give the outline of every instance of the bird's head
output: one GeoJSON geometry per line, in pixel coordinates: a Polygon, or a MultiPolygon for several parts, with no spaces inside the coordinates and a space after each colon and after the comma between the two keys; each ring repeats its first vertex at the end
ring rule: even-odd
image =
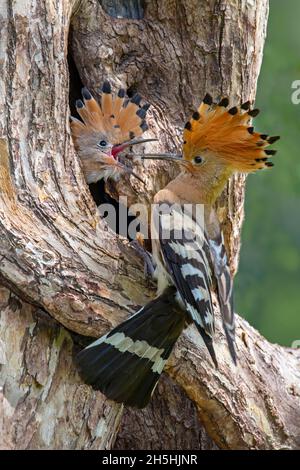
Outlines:
{"type": "Polygon", "coordinates": [[[277,151],[267,148],[280,138],[277,136],[269,136],[255,131],[251,124],[251,119],[259,113],[259,109],[251,109],[250,100],[239,106],[229,107],[229,98],[223,98],[218,104],[214,103],[212,98],[208,93],[204,98],[197,111],[194,112],[191,118],[185,125],[183,135],[183,144],[182,155],[158,156],[156,158],[168,159],[172,161],[176,160],[184,170],[199,179],[201,185],[208,188],[212,193],[212,200],[220,194],[229,178],[234,172],[249,173],[267,168],[271,168],[274,164],[269,160],[277,151]]]}
{"type": "Polygon", "coordinates": [[[83,100],[76,100],[76,108],[81,120],[71,116],[71,129],[75,147],[81,159],[83,169],[87,183],[94,183],[101,179],[113,178],[117,180],[122,173],[129,173],[137,176],[131,169],[119,161],[119,154],[129,147],[157,139],[143,139],[139,137],[148,129],[145,119],[149,104],[140,105],[141,97],[137,94],[131,99],[127,98],[124,90],[120,89],[117,95],[112,95],[110,83],[106,81],[103,86],[100,104],[95,100],[87,88],[82,89],[83,100]]]}
{"type": "Polygon", "coordinates": [[[271,137],[255,131],[251,124],[251,119],[259,113],[259,109],[251,109],[250,100],[239,106],[229,107],[229,98],[222,98],[218,104],[214,103],[212,98],[208,93],[197,110],[193,114],[190,120],[186,123],[183,134],[183,162],[188,170],[192,172],[196,177],[204,175],[208,179],[213,179],[220,184],[220,192],[228,179],[234,172],[245,173],[250,173],[275,166],[269,159],[275,154],[276,150],[267,148],[279,139],[279,135],[271,137]]]}

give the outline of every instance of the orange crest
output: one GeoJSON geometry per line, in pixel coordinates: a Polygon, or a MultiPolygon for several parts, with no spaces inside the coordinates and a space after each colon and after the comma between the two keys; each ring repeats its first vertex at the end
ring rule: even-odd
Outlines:
{"type": "Polygon", "coordinates": [[[207,94],[196,112],[194,112],[190,121],[186,123],[183,135],[184,142],[183,147],[183,155],[185,160],[191,160],[197,155],[204,151],[209,151],[236,171],[245,172],[251,172],[260,169],[273,166],[273,163],[268,161],[268,158],[276,153],[276,150],[271,150],[265,149],[279,139],[279,136],[270,137],[267,135],[254,132],[254,128],[249,126],[252,118],[259,113],[259,109],[250,109],[250,101],[247,102],[238,107],[233,107],[228,109],[229,102],[228,98],[224,98],[217,104],[213,103],[212,97],[207,94]]]}
{"type": "Polygon", "coordinates": [[[83,100],[76,100],[76,109],[82,120],[71,117],[71,127],[72,133],[76,143],[76,138],[95,132],[98,132],[106,136],[107,140],[113,145],[122,143],[130,140],[143,134],[148,129],[145,119],[146,113],[149,107],[149,104],[140,105],[142,99],[140,95],[136,94],[130,100],[126,95],[124,89],[120,89],[116,95],[112,95],[110,83],[105,81],[102,88],[102,93],[99,105],[86,87],[82,89],[83,100]]]}

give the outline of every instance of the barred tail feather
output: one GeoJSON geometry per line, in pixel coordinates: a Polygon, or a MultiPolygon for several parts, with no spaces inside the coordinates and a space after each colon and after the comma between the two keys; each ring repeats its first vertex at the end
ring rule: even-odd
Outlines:
{"type": "Polygon", "coordinates": [[[218,369],[218,363],[216,355],[214,348],[213,339],[195,320],[194,323],[201,336],[202,339],[209,352],[211,358],[216,368],[218,369]]]}
{"type": "Polygon", "coordinates": [[[109,398],[131,407],[143,408],[148,404],[167,360],[170,355],[174,345],[185,325],[185,313],[179,308],[175,299],[176,289],[171,286],[158,298],[150,302],[129,319],[93,343],[78,354],[77,362],[81,376],[85,382],[91,385],[94,389],[99,390],[109,398]]]}
{"type": "Polygon", "coordinates": [[[220,229],[218,220],[215,213],[211,213],[211,217],[215,216],[215,229],[219,228],[219,233],[215,235],[215,238],[209,241],[212,258],[212,262],[214,267],[214,272],[217,282],[217,291],[223,325],[230,353],[234,364],[237,364],[237,357],[235,349],[235,318],[233,304],[233,283],[228,263],[223,234],[220,229]]]}

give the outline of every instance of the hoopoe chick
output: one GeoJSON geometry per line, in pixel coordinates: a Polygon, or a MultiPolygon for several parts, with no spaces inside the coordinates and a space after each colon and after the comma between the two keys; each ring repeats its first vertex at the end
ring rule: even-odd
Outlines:
{"type": "Polygon", "coordinates": [[[156,194],[151,227],[153,254],[156,264],[156,275],[158,282],[158,296],[126,321],[79,353],[78,362],[83,379],[111,399],[135,407],[142,408],[149,402],[164,366],[183,328],[189,323],[193,322],[200,334],[216,367],[217,361],[213,341],[215,322],[211,291],[215,284],[226,337],[232,359],[236,363],[234,316],[232,294],[233,286],[221,229],[213,205],[234,172],[248,173],[273,166],[269,159],[276,151],[266,148],[280,138],[254,132],[250,119],[258,114],[258,110],[251,110],[249,102],[230,108],[228,99],[224,98],[215,105],[210,95],[206,95],[198,110],[194,112],[191,119],[185,126],[183,137],[183,159],[169,158],[171,162],[178,161],[182,169],[181,173],[164,188],[156,194]]]}
{"type": "Polygon", "coordinates": [[[137,177],[133,171],[118,160],[118,155],[130,146],[155,140],[157,139],[138,139],[148,128],[145,119],[149,104],[140,105],[142,99],[140,95],[136,94],[130,99],[126,97],[125,90],[121,88],[116,95],[112,95],[110,83],[105,81],[102,88],[101,104],[97,103],[87,88],[82,89],[83,100],[76,100],[76,110],[83,121],[71,116],[71,130],[76,150],[80,156],[87,184],[95,183],[101,179],[112,178],[116,180],[124,172],[130,173],[137,177]]]}

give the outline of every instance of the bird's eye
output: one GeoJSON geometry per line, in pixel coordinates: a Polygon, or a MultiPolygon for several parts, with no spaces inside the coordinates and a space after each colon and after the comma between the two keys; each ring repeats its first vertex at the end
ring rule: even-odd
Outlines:
{"type": "Polygon", "coordinates": [[[99,147],[103,147],[102,148],[107,146],[107,142],[105,140],[101,140],[98,144],[99,147]]]}
{"type": "Polygon", "coordinates": [[[200,156],[195,156],[193,160],[196,165],[200,165],[200,164],[204,163],[204,158],[200,156]]]}

